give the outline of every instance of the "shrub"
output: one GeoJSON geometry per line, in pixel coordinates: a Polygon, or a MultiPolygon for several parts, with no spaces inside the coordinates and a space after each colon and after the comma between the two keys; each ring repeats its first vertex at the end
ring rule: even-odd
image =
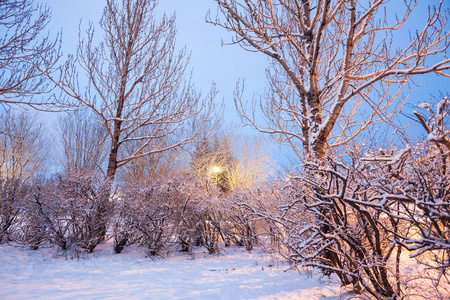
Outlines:
{"type": "Polygon", "coordinates": [[[14,234],[20,221],[21,216],[20,215],[23,204],[24,198],[27,192],[27,186],[18,180],[9,179],[0,180],[0,242],[5,241],[10,241],[14,238],[14,234]]]}
{"type": "Polygon", "coordinates": [[[97,179],[92,175],[85,175],[77,174],[71,176],[58,178],[35,186],[28,198],[25,206],[22,240],[24,245],[36,248],[40,245],[47,242],[66,250],[72,247],[81,248],[88,252],[92,252],[96,246],[104,240],[106,235],[108,226],[114,210],[114,204],[110,199],[110,185],[106,182],[97,179]]]}

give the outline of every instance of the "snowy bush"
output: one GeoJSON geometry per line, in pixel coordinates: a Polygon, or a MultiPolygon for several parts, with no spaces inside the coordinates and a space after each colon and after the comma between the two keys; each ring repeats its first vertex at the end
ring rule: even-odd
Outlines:
{"type": "Polygon", "coordinates": [[[180,196],[176,186],[170,183],[164,184],[156,183],[144,186],[135,186],[129,185],[122,189],[115,220],[114,229],[114,253],[120,253],[126,245],[137,244],[145,248],[145,252],[150,256],[166,256],[175,243],[178,218],[178,210],[177,206],[180,196]]]}
{"type": "Polygon", "coordinates": [[[391,182],[377,180],[372,182],[372,188],[376,190],[380,196],[377,204],[383,209],[389,218],[400,224],[404,224],[402,230],[395,231],[394,241],[408,251],[410,257],[415,258],[428,269],[434,270],[432,278],[437,291],[439,291],[440,280],[444,280],[449,283],[448,273],[450,269],[450,195],[449,153],[443,150],[439,145],[427,143],[419,143],[406,162],[403,172],[398,173],[395,180],[391,182]],[[393,209],[387,211],[381,200],[387,199],[393,209]]]}
{"type": "Polygon", "coordinates": [[[20,214],[27,188],[26,184],[22,184],[19,180],[6,179],[4,180],[0,180],[0,242],[5,241],[9,241],[14,238],[14,234],[20,221],[20,214]]]}
{"type": "Polygon", "coordinates": [[[114,251],[119,254],[125,245],[137,244],[143,247],[149,256],[166,256],[178,247],[183,251],[188,251],[192,246],[205,246],[205,237],[202,226],[205,217],[202,213],[202,202],[208,202],[207,197],[201,198],[197,196],[203,190],[199,187],[190,189],[190,185],[195,184],[195,180],[175,180],[171,181],[156,181],[142,185],[134,185],[130,184],[122,188],[114,226],[114,251]]]}
{"type": "Polygon", "coordinates": [[[114,212],[113,193],[111,191],[110,182],[98,179],[93,175],[74,175],[67,178],[60,179],[57,188],[60,200],[64,202],[67,213],[60,217],[66,218],[70,223],[72,238],[75,244],[88,252],[92,252],[96,246],[104,240],[106,235],[109,224],[114,212]]]}
{"type": "Polygon", "coordinates": [[[114,219],[113,233],[114,239],[114,251],[119,254],[126,245],[136,244],[143,247],[149,256],[167,256],[173,249],[188,253],[195,247],[204,247],[211,254],[218,254],[222,246],[226,247],[232,245],[243,246],[250,251],[257,242],[255,224],[252,220],[253,213],[240,203],[249,199],[249,191],[226,194],[222,193],[219,187],[203,185],[197,178],[181,178],[168,181],[156,181],[142,185],[129,185],[122,187],[114,219]]]}
{"type": "MultiPolygon", "coordinates": [[[[227,247],[232,245],[241,247],[245,247],[248,251],[252,250],[254,246],[258,244],[258,237],[259,233],[257,227],[258,221],[262,222],[262,218],[256,214],[252,208],[262,201],[273,202],[272,199],[264,199],[267,195],[263,193],[256,193],[256,189],[247,189],[235,190],[228,193],[222,193],[218,187],[213,186],[199,193],[198,186],[192,185],[184,191],[189,195],[196,195],[183,209],[180,236],[182,243],[189,248],[200,245],[204,246],[211,254],[220,252],[220,245],[227,247]]],[[[261,234],[266,234],[267,230],[260,225],[261,234]]]]}
{"type": "Polygon", "coordinates": [[[57,246],[62,250],[66,250],[72,247],[81,248],[88,252],[92,252],[97,245],[105,239],[109,222],[113,214],[113,204],[110,200],[110,185],[106,182],[97,179],[92,175],[82,175],[78,174],[65,178],[61,177],[55,180],[36,185],[28,196],[24,209],[24,220],[22,226],[22,233],[21,242],[26,246],[36,248],[40,245],[48,242],[57,246]]]}
{"type": "Polygon", "coordinates": [[[438,146],[428,143],[418,145],[417,149],[412,150],[409,146],[387,156],[385,152],[368,154],[363,157],[351,153],[346,164],[338,162],[332,159],[318,164],[310,163],[305,165],[303,174],[292,178],[284,190],[290,200],[287,204],[280,207],[280,214],[275,218],[268,218],[275,221],[285,230],[280,230],[285,246],[291,251],[289,256],[293,263],[322,269],[325,274],[336,274],[343,285],[353,285],[355,292],[360,293],[364,291],[377,299],[392,299],[404,295],[408,282],[404,271],[405,259],[401,253],[405,253],[410,258],[417,258],[428,267],[435,270],[433,281],[438,295],[440,279],[449,280],[446,276],[449,266],[450,240],[450,187],[448,158],[449,154],[438,146]]]}
{"type": "Polygon", "coordinates": [[[280,191],[278,185],[272,185],[264,188],[250,189],[246,189],[235,191],[230,197],[227,212],[230,227],[228,231],[234,245],[243,246],[250,251],[253,247],[263,242],[267,247],[268,243],[271,250],[278,250],[278,241],[279,237],[278,228],[278,223],[272,221],[272,219],[277,212],[280,198],[280,191]]]}
{"type": "Polygon", "coordinates": [[[67,234],[68,230],[68,223],[59,216],[65,215],[64,203],[55,197],[55,184],[50,181],[45,183],[35,184],[27,195],[26,200],[23,206],[23,218],[21,224],[21,234],[18,240],[23,246],[36,250],[40,246],[47,243],[58,246],[61,250],[67,250],[70,245],[70,239],[67,234]]]}
{"type": "Polygon", "coordinates": [[[278,251],[283,252],[283,248],[282,242],[286,236],[287,225],[282,222],[283,211],[282,213],[282,206],[286,201],[286,196],[279,181],[259,188],[238,190],[233,192],[228,199],[227,210],[227,215],[229,227],[228,232],[234,245],[243,246],[250,251],[255,245],[260,245],[270,251],[278,251]]]}
{"type": "Polygon", "coordinates": [[[295,243],[290,242],[295,253],[292,257],[308,266],[319,267],[327,274],[335,273],[343,285],[353,284],[355,292],[359,293],[364,289],[374,297],[383,298],[392,298],[400,293],[398,288],[399,280],[398,272],[391,276],[388,265],[395,264],[394,270],[398,271],[398,255],[401,249],[393,239],[395,234],[401,230],[401,225],[397,220],[390,218],[385,212],[392,209],[391,203],[386,202],[379,206],[374,203],[380,199],[388,200],[377,193],[364,181],[365,177],[356,164],[350,168],[332,161],[324,166],[310,164],[306,166],[308,171],[302,180],[309,188],[304,192],[302,206],[314,216],[314,222],[302,227],[298,232],[300,239],[292,239],[295,243]]]}
{"type": "Polygon", "coordinates": [[[417,106],[427,113],[414,112],[423,127],[428,135],[426,143],[419,143],[410,161],[409,174],[403,174],[401,182],[395,186],[378,186],[386,193],[392,193],[404,198],[401,213],[402,217],[406,217],[410,224],[411,235],[400,235],[396,238],[407,249],[425,266],[435,271],[432,277],[438,295],[441,279],[449,283],[448,273],[450,268],[450,168],[450,144],[449,131],[450,101],[448,97],[444,97],[437,103],[435,111],[429,104],[417,106]]]}
{"type": "Polygon", "coordinates": [[[225,212],[226,216],[226,220],[224,223],[224,230],[223,228],[226,244],[227,245],[235,245],[241,247],[245,247],[246,251],[251,251],[258,242],[256,230],[252,212],[247,209],[243,206],[236,203],[231,203],[231,201],[228,201],[225,212]]]}

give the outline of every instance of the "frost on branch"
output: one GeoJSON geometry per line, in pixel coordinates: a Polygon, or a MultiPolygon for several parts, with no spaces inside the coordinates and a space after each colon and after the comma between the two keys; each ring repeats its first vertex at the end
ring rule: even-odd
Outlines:
{"type": "Polygon", "coordinates": [[[243,202],[250,203],[253,198],[247,190],[223,194],[218,186],[205,186],[198,178],[181,177],[168,181],[154,181],[144,185],[139,184],[123,186],[117,199],[116,214],[113,221],[114,252],[119,253],[127,246],[135,244],[143,248],[146,253],[150,256],[166,257],[173,251],[191,252],[194,247],[203,247],[211,254],[218,254],[223,246],[227,247],[232,245],[245,247],[249,251],[258,241],[256,234],[255,224],[252,220],[253,213],[243,206],[243,202]]]}
{"type": "Polygon", "coordinates": [[[0,242],[5,241],[9,241],[14,239],[15,233],[18,229],[18,226],[20,222],[20,214],[21,208],[23,204],[23,199],[26,193],[27,186],[18,180],[10,179],[0,180],[0,242]]]}
{"type": "Polygon", "coordinates": [[[428,107],[418,106],[420,108],[426,108],[428,112],[428,119],[422,114],[416,111],[414,113],[418,119],[420,123],[424,128],[428,135],[427,141],[434,142],[440,144],[444,146],[450,151],[450,140],[448,136],[450,132],[449,131],[448,127],[449,107],[450,101],[447,97],[443,97],[440,102],[436,106],[436,112],[428,107]]]}
{"type": "Polygon", "coordinates": [[[24,202],[21,226],[21,234],[17,240],[25,246],[36,250],[40,245],[49,244],[58,246],[61,250],[78,249],[83,249],[87,252],[92,252],[96,246],[105,239],[109,223],[113,213],[113,204],[110,200],[110,185],[106,182],[97,179],[94,175],[84,174],[73,174],[73,175],[35,184],[28,194],[24,202]]]}
{"type": "Polygon", "coordinates": [[[336,274],[343,285],[352,285],[355,292],[365,292],[378,299],[393,299],[404,295],[408,285],[406,265],[407,261],[415,258],[429,270],[432,291],[439,295],[443,291],[442,281],[448,281],[447,275],[450,267],[450,181],[448,161],[448,153],[440,151],[439,146],[433,143],[421,143],[413,148],[409,146],[389,155],[383,152],[358,158],[353,152],[347,156],[353,158],[344,164],[330,158],[323,164],[306,164],[301,175],[292,178],[284,189],[286,203],[279,208],[279,213],[274,220],[284,228],[279,232],[285,245],[289,251],[289,257],[294,264],[318,268],[326,274],[336,274]]]}

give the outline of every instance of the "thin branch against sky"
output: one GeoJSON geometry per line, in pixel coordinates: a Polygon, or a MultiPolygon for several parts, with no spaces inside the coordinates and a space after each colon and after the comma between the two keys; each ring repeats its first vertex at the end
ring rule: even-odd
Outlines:
{"type": "MultiPolygon", "coordinates": [[[[217,99],[225,101],[225,120],[240,123],[233,104],[233,93],[238,79],[245,79],[245,95],[249,100],[255,96],[263,95],[267,85],[265,70],[269,64],[267,58],[258,53],[248,53],[239,47],[222,45],[222,42],[231,42],[231,35],[227,32],[205,22],[205,17],[209,10],[213,16],[216,12],[216,3],[212,0],[172,0],[159,2],[158,11],[170,15],[176,13],[177,37],[177,44],[180,48],[186,45],[186,49],[191,55],[190,67],[193,71],[193,79],[196,86],[205,94],[213,81],[217,83],[218,95],[217,99]]],[[[36,0],[37,3],[47,3],[52,13],[52,20],[47,29],[54,35],[61,29],[64,55],[73,54],[76,48],[80,21],[82,19],[81,29],[86,30],[89,20],[98,25],[105,1],[75,0],[36,0]]],[[[430,76],[420,78],[414,82],[420,86],[414,88],[408,102],[414,104],[430,101],[434,96],[439,98],[440,93],[447,94],[446,81],[443,77],[430,76]]],[[[426,0],[414,12],[412,17],[420,21],[427,16],[426,0]]],[[[450,7],[450,0],[443,4],[448,10],[450,7]]]]}
{"type": "MultiPolygon", "coordinates": [[[[188,69],[192,70],[194,84],[204,94],[208,92],[212,82],[217,83],[218,94],[217,101],[225,100],[226,121],[240,123],[234,108],[233,95],[237,80],[245,79],[249,97],[253,97],[253,93],[262,93],[265,86],[265,70],[268,65],[268,61],[263,55],[248,53],[237,47],[222,46],[222,41],[227,43],[232,37],[222,30],[205,22],[205,17],[209,9],[215,11],[215,1],[181,0],[172,0],[170,1],[160,1],[157,10],[160,17],[165,13],[169,16],[175,14],[176,18],[177,35],[176,39],[178,48],[186,47],[187,52],[191,57],[188,69]]],[[[39,2],[47,3],[52,13],[52,19],[48,29],[54,34],[62,29],[62,46],[64,56],[75,53],[78,40],[79,27],[84,32],[91,20],[97,26],[100,19],[106,1],[99,1],[39,0],[39,2]]],[[[97,38],[101,38],[101,32],[97,31],[97,38]]]]}

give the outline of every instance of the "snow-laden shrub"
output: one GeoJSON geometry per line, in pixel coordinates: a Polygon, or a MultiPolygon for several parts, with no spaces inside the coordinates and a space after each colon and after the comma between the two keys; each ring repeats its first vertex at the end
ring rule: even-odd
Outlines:
{"type": "Polygon", "coordinates": [[[67,219],[60,216],[66,216],[66,211],[64,207],[64,201],[60,201],[55,198],[55,194],[56,188],[53,182],[50,181],[45,183],[35,184],[29,192],[23,204],[23,216],[21,224],[21,234],[18,242],[24,246],[36,250],[41,245],[49,243],[57,246],[63,250],[67,250],[70,245],[70,237],[68,236],[69,226],[67,219]]]}
{"type": "Polygon", "coordinates": [[[310,164],[306,166],[306,172],[300,179],[305,185],[299,205],[310,214],[314,215],[314,221],[298,229],[294,237],[290,236],[287,243],[296,255],[290,256],[296,261],[308,266],[321,268],[325,274],[335,273],[343,285],[352,284],[355,292],[360,293],[363,289],[376,298],[394,298],[401,293],[399,289],[398,267],[399,262],[396,258],[400,253],[401,249],[394,240],[395,234],[403,229],[398,220],[390,218],[386,212],[395,209],[389,205],[381,205],[375,204],[382,196],[370,187],[359,167],[355,165],[350,167],[334,162],[330,162],[325,165],[310,164]],[[387,266],[396,265],[391,269],[387,266]],[[390,275],[394,270],[394,276],[390,275]]]}
{"type": "Polygon", "coordinates": [[[110,220],[113,214],[114,204],[110,198],[110,183],[98,179],[93,175],[86,175],[76,174],[66,177],[60,177],[54,180],[36,185],[28,195],[24,208],[24,220],[22,226],[22,235],[21,242],[26,246],[36,248],[40,245],[48,242],[57,246],[63,251],[74,247],[83,249],[87,252],[92,252],[96,246],[104,240],[110,220]]]}
{"type": "MultiPolygon", "coordinates": [[[[386,212],[393,207],[374,204],[380,198],[380,194],[371,185],[370,179],[387,173],[389,168],[399,171],[403,167],[408,151],[403,151],[391,165],[382,169],[367,170],[367,165],[354,160],[350,165],[342,164],[330,159],[326,162],[305,164],[302,174],[292,176],[276,198],[281,199],[277,210],[260,215],[267,220],[282,243],[280,249],[293,264],[321,269],[325,275],[336,274],[343,285],[353,285],[354,291],[360,294],[363,290],[377,298],[394,298],[401,294],[398,268],[399,264],[398,256],[401,252],[401,248],[395,240],[396,233],[402,232],[404,224],[399,220],[391,218],[386,212]]],[[[392,178],[391,174],[386,176],[392,178]]]]}
{"type": "Polygon", "coordinates": [[[368,154],[362,157],[352,154],[346,164],[332,159],[321,163],[309,163],[304,166],[304,173],[292,178],[284,190],[288,203],[280,207],[280,214],[275,218],[271,217],[283,230],[279,231],[285,245],[290,252],[289,257],[293,263],[322,269],[325,274],[336,274],[343,285],[353,285],[355,293],[365,292],[377,299],[391,299],[403,296],[409,283],[405,276],[404,264],[407,263],[402,253],[411,258],[417,258],[429,268],[434,269],[434,287],[438,293],[440,280],[448,280],[450,244],[450,182],[448,158],[449,154],[438,146],[428,143],[420,144],[413,150],[408,146],[396,152],[392,151],[388,156],[385,152],[368,154]]]}
{"type": "Polygon", "coordinates": [[[246,251],[251,251],[258,242],[257,234],[255,226],[257,224],[252,220],[253,215],[251,211],[250,211],[244,207],[230,201],[230,199],[226,199],[228,200],[224,208],[225,219],[223,223],[223,228],[225,244],[226,246],[233,245],[241,247],[245,247],[246,251]]]}
{"type": "Polygon", "coordinates": [[[407,146],[400,150],[376,151],[371,152],[349,147],[345,159],[328,158],[316,163],[310,162],[304,165],[302,173],[292,177],[284,189],[285,203],[279,207],[279,215],[259,214],[275,225],[293,263],[322,269],[325,274],[335,273],[343,285],[353,285],[355,293],[365,292],[377,299],[391,299],[403,297],[411,286],[411,278],[405,265],[414,257],[431,272],[428,279],[431,283],[427,289],[427,297],[445,298],[447,293],[440,283],[444,280],[449,284],[450,250],[450,174],[449,158],[450,144],[448,124],[450,103],[446,97],[437,104],[436,113],[428,106],[424,107],[429,111],[426,116],[414,112],[429,135],[427,141],[411,147],[407,146]]]}
{"type": "Polygon", "coordinates": [[[170,181],[157,181],[144,185],[129,185],[121,189],[114,225],[114,251],[119,254],[126,245],[137,244],[143,247],[149,256],[166,256],[172,250],[189,251],[196,246],[205,246],[210,253],[216,253],[218,249],[221,222],[218,218],[220,215],[218,207],[214,204],[216,197],[202,187],[196,179],[187,179],[181,178],[170,181]]]}
{"type": "Polygon", "coordinates": [[[117,201],[117,207],[114,219],[114,251],[119,254],[126,245],[136,244],[142,246],[149,256],[165,256],[174,250],[189,252],[195,247],[205,247],[210,254],[218,254],[222,246],[226,247],[232,245],[243,246],[250,251],[257,242],[256,223],[252,217],[261,219],[243,204],[255,199],[250,190],[224,194],[215,186],[205,186],[196,178],[180,178],[169,181],[157,181],[143,185],[128,185],[121,188],[120,196],[117,201]]]}
{"type": "Polygon", "coordinates": [[[258,236],[262,235],[271,239],[274,235],[269,232],[269,227],[266,221],[259,215],[255,213],[254,206],[259,208],[276,203],[273,198],[274,195],[270,193],[268,189],[263,192],[257,189],[244,189],[231,191],[230,193],[223,193],[216,187],[211,187],[201,190],[201,186],[196,183],[184,187],[184,193],[191,196],[182,211],[179,237],[184,249],[187,250],[199,245],[204,246],[210,254],[219,253],[221,244],[226,247],[233,245],[236,246],[245,247],[248,251],[252,250],[254,246],[258,244],[258,236]]]}
{"type": "Polygon", "coordinates": [[[179,219],[179,205],[181,196],[176,186],[171,183],[155,183],[144,186],[137,186],[129,185],[122,189],[118,200],[113,234],[114,240],[114,253],[120,253],[126,245],[137,244],[144,247],[146,253],[150,256],[166,256],[176,242],[176,235],[179,219]]]}
{"type": "MultiPolygon", "coordinates": [[[[414,258],[427,269],[431,272],[430,278],[433,282],[432,288],[436,290],[437,295],[441,293],[441,282],[450,283],[448,275],[450,267],[450,154],[442,145],[431,143],[419,143],[406,161],[402,172],[399,172],[391,182],[377,178],[371,180],[371,188],[378,192],[380,200],[376,201],[380,210],[386,210],[385,214],[391,219],[400,224],[404,224],[403,229],[395,232],[394,240],[405,249],[410,257],[414,258]],[[393,207],[387,211],[386,206],[393,207]]],[[[443,295],[450,293],[448,289],[443,295]]]]}
{"type": "Polygon", "coordinates": [[[0,242],[13,240],[15,237],[15,233],[18,229],[17,227],[20,223],[20,214],[21,210],[28,187],[28,186],[22,183],[19,180],[5,179],[0,181],[0,242]]]}
{"type": "Polygon", "coordinates": [[[278,184],[274,184],[269,186],[253,189],[245,189],[233,191],[227,200],[226,210],[227,220],[227,235],[232,244],[239,246],[244,246],[249,252],[255,246],[261,243],[265,246],[267,246],[272,250],[279,250],[279,224],[271,220],[276,216],[280,198],[280,190],[278,184]]]}
{"type": "Polygon", "coordinates": [[[92,252],[96,246],[104,240],[106,235],[109,224],[114,212],[114,194],[111,190],[111,185],[107,180],[99,179],[94,175],[73,175],[67,178],[62,178],[57,185],[59,200],[64,202],[67,214],[61,217],[70,219],[70,231],[74,243],[88,252],[92,252]]]}

